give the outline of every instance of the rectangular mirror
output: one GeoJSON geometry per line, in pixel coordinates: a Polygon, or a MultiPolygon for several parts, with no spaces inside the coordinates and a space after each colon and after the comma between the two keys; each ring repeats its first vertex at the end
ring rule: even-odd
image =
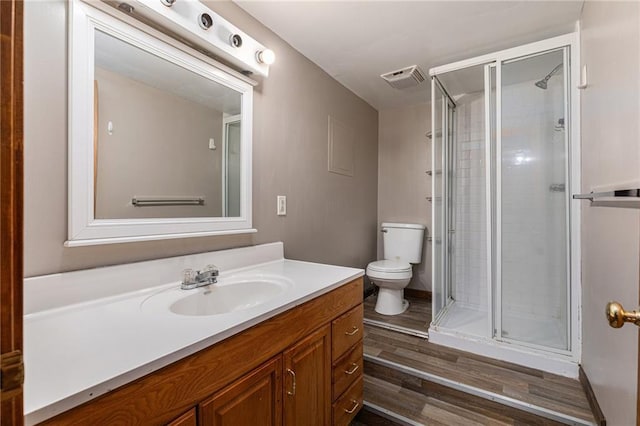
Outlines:
{"type": "Polygon", "coordinates": [[[180,48],[84,3],[73,0],[73,24],[71,37],[69,211],[69,246],[247,232],[256,232],[251,227],[251,131],[252,85],[216,66],[212,60],[186,47],[180,48]]]}

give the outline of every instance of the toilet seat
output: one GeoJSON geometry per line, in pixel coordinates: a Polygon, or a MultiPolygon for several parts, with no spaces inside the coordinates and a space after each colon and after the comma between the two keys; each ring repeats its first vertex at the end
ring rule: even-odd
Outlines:
{"type": "Polygon", "coordinates": [[[373,278],[390,279],[397,280],[408,279],[412,277],[412,267],[408,262],[397,260],[381,260],[370,263],[367,267],[366,275],[373,278]]]}

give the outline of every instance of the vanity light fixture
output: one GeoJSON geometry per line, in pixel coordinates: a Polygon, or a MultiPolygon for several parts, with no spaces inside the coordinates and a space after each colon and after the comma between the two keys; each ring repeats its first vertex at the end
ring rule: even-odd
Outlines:
{"type": "Polygon", "coordinates": [[[235,48],[240,48],[242,45],[243,41],[241,36],[237,34],[232,34],[230,37],[230,41],[231,45],[235,48]]]}
{"type": "Polygon", "coordinates": [[[205,30],[206,30],[210,29],[213,25],[213,19],[210,14],[206,13],[203,13],[198,16],[198,23],[201,28],[205,30]]]}
{"type": "Polygon", "coordinates": [[[258,51],[256,54],[256,60],[260,63],[267,65],[272,65],[275,61],[275,53],[270,49],[264,49],[266,50],[258,51]]]}
{"type": "Polygon", "coordinates": [[[133,13],[134,9],[135,8],[127,3],[123,2],[123,3],[118,4],[117,8],[122,11],[128,14],[129,14],[133,13]]]}
{"type": "MultiPolygon", "coordinates": [[[[275,59],[275,55],[265,46],[201,2],[194,0],[115,0],[125,1],[135,10],[135,14],[129,13],[133,18],[145,23],[151,22],[156,27],[166,30],[191,44],[212,54],[235,66],[238,71],[255,73],[267,77],[269,73],[269,66],[275,59]]],[[[92,0],[80,0],[93,6],[102,3],[113,6],[114,2],[107,0],[100,1],[92,0]]]]}

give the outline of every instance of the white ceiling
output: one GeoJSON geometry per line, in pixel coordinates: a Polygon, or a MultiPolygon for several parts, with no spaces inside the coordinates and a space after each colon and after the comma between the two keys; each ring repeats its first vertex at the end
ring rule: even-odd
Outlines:
{"type": "Polygon", "coordinates": [[[232,115],[239,114],[241,110],[241,94],[232,89],[130,44],[106,33],[98,30],[95,33],[95,66],[111,71],[149,86],[205,106],[214,110],[232,115]]]}
{"type": "Polygon", "coordinates": [[[416,87],[400,90],[392,88],[380,78],[380,74],[417,64],[428,74],[429,68],[573,31],[581,12],[583,1],[401,1],[263,1],[233,0],[241,7],[322,68],[334,78],[377,109],[422,103],[429,100],[430,86],[427,81],[416,87]]]}

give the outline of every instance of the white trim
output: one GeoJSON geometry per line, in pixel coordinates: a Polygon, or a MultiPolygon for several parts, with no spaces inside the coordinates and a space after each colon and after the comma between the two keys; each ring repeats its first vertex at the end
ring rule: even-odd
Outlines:
{"type": "Polygon", "coordinates": [[[490,337],[499,341],[503,339],[502,332],[502,174],[502,68],[501,59],[497,59],[496,64],[496,132],[495,155],[495,237],[494,245],[495,249],[495,279],[493,289],[495,289],[495,303],[494,310],[489,314],[493,316],[494,330],[490,337]]]}
{"type": "MultiPolygon", "coordinates": [[[[435,80],[431,77],[431,129],[432,133],[431,142],[431,201],[431,221],[430,225],[431,243],[431,271],[432,293],[432,305],[440,303],[437,300],[439,296],[437,288],[442,284],[436,281],[436,269],[437,265],[435,253],[437,248],[435,232],[436,212],[435,202],[436,190],[436,155],[435,142],[437,137],[435,123],[437,106],[435,100],[435,80]]],[[[439,309],[432,309],[432,322],[436,321],[436,316],[439,309]]]]}
{"type": "MultiPolygon", "coordinates": [[[[493,200],[492,193],[492,171],[494,166],[494,162],[492,158],[492,117],[491,113],[492,109],[491,90],[491,68],[495,69],[495,65],[487,64],[484,68],[484,75],[485,97],[484,101],[485,107],[485,178],[486,225],[486,254],[487,258],[486,263],[487,267],[486,272],[487,280],[486,284],[488,288],[487,295],[487,304],[489,314],[494,312],[493,294],[494,290],[493,281],[493,212],[492,204],[493,200]]],[[[488,330],[486,336],[489,338],[493,337],[495,326],[494,327],[495,314],[490,314],[487,323],[488,330]]]]}
{"type": "Polygon", "coordinates": [[[183,49],[179,49],[157,38],[114,17],[77,0],[70,1],[69,71],[69,152],[68,241],[64,244],[69,247],[82,245],[116,243],[197,236],[252,232],[251,162],[253,89],[252,85],[227,73],[183,49]],[[120,219],[106,220],[96,219],[94,213],[93,162],[93,124],[94,34],[97,29],[209,79],[241,93],[241,108],[242,112],[241,133],[242,164],[241,177],[241,216],[237,218],[211,217],[160,219],[120,219]]]}
{"type": "Polygon", "coordinates": [[[218,231],[204,232],[183,233],[141,236],[122,237],[106,238],[102,238],[75,240],[71,240],[65,241],[64,246],[67,247],[77,247],[110,244],[115,244],[133,242],[153,241],[171,239],[214,236],[256,233],[258,229],[243,229],[241,230],[218,231]]]}
{"type": "Polygon", "coordinates": [[[569,284],[566,289],[566,322],[567,350],[570,352],[573,346],[572,337],[572,321],[571,316],[573,311],[571,298],[572,290],[572,276],[571,271],[572,267],[571,262],[572,256],[571,221],[571,204],[572,198],[570,189],[572,180],[571,175],[572,166],[571,151],[571,136],[570,138],[571,127],[568,123],[570,117],[572,117],[569,110],[570,109],[571,97],[570,90],[573,85],[570,73],[571,65],[569,47],[565,46],[562,51],[563,57],[563,64],[562,75],[564,80],[563,103],[563,115],[565,122],[564,140],[565,168],[565,189],[564,206],[565,212],[566,264],[566,279],[569,284]]]}
{"type": "Polygon", "coordinates": [[[572,194],[580,193],[582,185],[581,180],[581,91],[579,85],[581,83],[580,33],[574,33],[569,45],[570,51],[570,63],[571,77],[567,82],[570,109],[570,125],[565,115],[565,132],[569,139],[570,154],[569,158],[569,167],[571,174],[570,180],[565,193],[568,198],[568,205],[570,212],[570,238],[569,242],[571,247],[570,267],[571,275],[571,304],[572,308],[570,312],[571,331],[570,338],[573,357],[577,362],[581,362],[582,345],[581,302],[582,298],[581,263],[581,209],[583,204],[578,200],[572,200],[572,194]]]}
{"type": "Polygon", "coordinates": [[[529,54],[522,52],[531,51],[540,52],[546,50],[557,49],[559,46],[570,45],[575,41],[575,32],[563,35],[499,51],[476,57],[436,67],[430,68],[429,75],[432,76],[478,65],[482,65],[503,60],[506,58],[514,59],[520,56],[525,56],[529,54]]]}
{"type": "Polygon", "coordinates": [[[375,320],[365,317],[363,319],[363,324],[370,325],[375,327],[393,331],[404,334],[425,339],[428,339],[428,332],[396,325],[383,321],[375,320]]]}
{"type": "Polygon", "coordinates": [[[450,224],[450,218],[447,200],[449,196],[449,188],[450,184],[449,177],[450,153],[448,120],[449,122],[448,97],[442,87],[441,90],[443,94],[442,104],[441,140],[443,157],[441,169],[442,170],[441,207],[442,222],[441,237],[442,256],[441,258],[442,264],[441,271],[442,286],[445,306],[448,304],[451,297],[450,264],[450,236],[449,232],[450,224]]]}
{"type": "Polygon", "coordinates": [[[579,366],[570,355],[564,355],[510,343],[476,337],[461,333],[432,326],[429,331],[429,341],[433,343],[509,362],[572,378],[577,378],[579,366]]]}

